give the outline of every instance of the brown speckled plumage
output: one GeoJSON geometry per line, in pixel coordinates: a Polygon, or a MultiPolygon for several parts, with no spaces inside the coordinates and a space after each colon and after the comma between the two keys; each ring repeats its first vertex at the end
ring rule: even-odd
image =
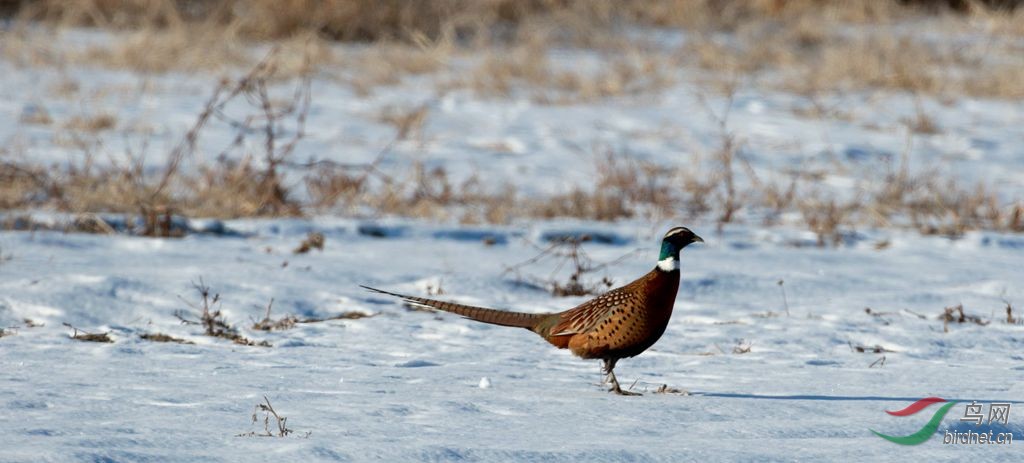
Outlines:
{"type": "MultiPolygon", "coordinates": [[[[583,359],[602,359],[613,391],[622,394],[634,394],[621,390],[613,371],[617,360],[638,355],[653,345],[663,334],[671,316],[679,284],[679,267],[666,270],[660,265],[638,279],[566,311],[557,313],[535,314],[497,310],[393,293],[363,286],[369,290],[399,297],[412,304],[457,314],[480,322],[530,329],[558,348],[566,348],[583,359]]],[[[690,243],[704,241],[686,228],[676,227],[668,232],[663,240],[662,255],[678,259],[678,251],[690,243]]]]}

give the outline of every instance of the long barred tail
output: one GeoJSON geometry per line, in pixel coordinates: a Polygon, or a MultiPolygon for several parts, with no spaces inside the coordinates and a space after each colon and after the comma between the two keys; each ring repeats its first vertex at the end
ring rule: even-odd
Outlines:
{"type": "Polygon", "coordinates": [[[408,303],[417,306],[434,309],[457,314],[470,319],[480,322],[504,326],[528,328],[532,330],[539,322],[549,316],[549,314],[531,314],[518,312],[504,311],[466,305],[400,294],[360,285],[364,289],[378,293],[385,294],[401,298],[408,303]]]}

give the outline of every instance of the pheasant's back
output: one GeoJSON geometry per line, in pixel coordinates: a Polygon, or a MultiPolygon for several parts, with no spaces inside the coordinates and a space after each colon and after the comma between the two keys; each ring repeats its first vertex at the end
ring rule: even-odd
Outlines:
{"type": "Polygon", "coordinates": [[[678,272],[664,272],[655,270],[627,285],[609,292],[580,306],[557,315],[558,323],[540,334],[558,347],[567,347],[582,358],[623,358],[638,355],[656,342],[663,333],[670,318],[678,286],[678,272]]]}

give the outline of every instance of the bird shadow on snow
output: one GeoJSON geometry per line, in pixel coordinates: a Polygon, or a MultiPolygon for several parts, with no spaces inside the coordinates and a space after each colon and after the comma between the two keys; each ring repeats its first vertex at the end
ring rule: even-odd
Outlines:
{"type": "MultiPolygon", "coordinates": [[[[733,393],[698,391],[690,391],[691,395],[696,396],[719,398],[774,400],[811,401],[880,401],[903,402],[915,402],[923,397],[889,396],[847,396],[837,395],[833,396],[825,395],[776,395],[741,393],[733,393]]],[[[953,398],[944,398],[950,402],[968,402],[975,401],[984,403],[997,402],[1018,404],[1024,402],[1020,400],[992,399],[985,399],[973,398],[969,399],[953,398]]]]}

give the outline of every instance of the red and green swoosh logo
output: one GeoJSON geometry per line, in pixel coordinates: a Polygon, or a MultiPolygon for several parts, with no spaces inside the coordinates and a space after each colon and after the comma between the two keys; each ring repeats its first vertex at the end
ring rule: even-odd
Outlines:
{"type": "Polygon", "coordinates": [[[944,399],[937,397],[926,397],[915,402],[903,409],[895,411],[885,410],[888,414],[901,417],[915,414],[933,404],[938,403],[946,403],[934,413],[930,420],[919,430],[912,434],[904,436],[892,436],[870,429],[874,434],[882,438],[900,445],[918,445],[930,439],[936,432],[940,423],[948,412],[957,402],[949,402],[944,399]]]}

